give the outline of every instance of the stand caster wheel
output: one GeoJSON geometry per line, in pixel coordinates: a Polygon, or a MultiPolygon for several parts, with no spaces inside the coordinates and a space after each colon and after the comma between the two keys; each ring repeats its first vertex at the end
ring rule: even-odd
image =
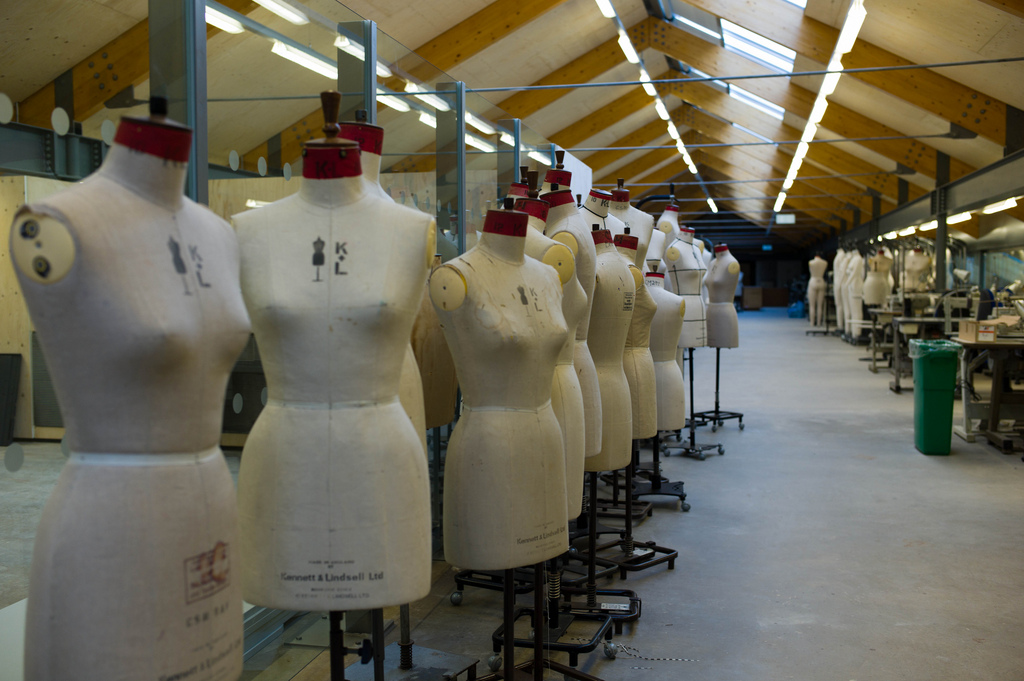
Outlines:
{"type": "Polygon", "coordinates": [[[718,454],[721,455],[719,456],[724,455],[725,451],[724,447],[720,446],[718,448],[718,454]]]}
{"type": "Polygon", "coordinates": [[[744,430],[745,426],[746,425],[741,422],[743,421],[740,421],[739,424],[739,428],[741,431],[744,430]]]}
{"type": "Polygon", "coordinates": [[[713,433],[717,432],[718,426],[718,424],[712,424],[712,425],[711,429],[713,433]]]}
{"type": "Polygon", "coordinates": [[[499,671],[502,667],[502,663],[503,661],[501,655],[494,654],[488,658],[486,663],[489,669],[493,672],[499,671]]]}
{"type": "Polygon", "coordinates": [[[691,507],[689,503],[683,502],[681,505],[681,510],[684,512],[689,512],[691,507]]]}
{"type": "Polygon", "coordinates": [[[450,601],[453,606],[458,606],[462,604],[463,598],[463,593],[460,591],[455,591],[450,596],[450,601]]]}
{"type": "Polygon", "coordinates": [[[534,640],[535,634],[535,629],[530,629],[528,636],[528,640],[534,640]]]}
{"type": "Polygon", "coordinates": [[[618,646],[613,642],[605,642],[603,652],[606,658],[611,659],[615,659],[617,655],[618,650],[618,646]]]}
{"type": "Polygon", "coordinates": [[[575,555],[579,553],[579,551],[577,547],[571,546],[568,551],[571,555],[575,555]]]}

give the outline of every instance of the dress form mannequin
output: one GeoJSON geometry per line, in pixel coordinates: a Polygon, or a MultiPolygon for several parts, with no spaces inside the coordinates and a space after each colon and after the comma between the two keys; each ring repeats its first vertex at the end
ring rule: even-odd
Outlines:
{"type": "Polygon", "coordinates": [[[588,224],[599,224],[601,229],[607,229],[613,237],[617,234],[623,234],[626,226],[620,219],[609,213],[612,197],[610,193],[596,189],[591,189],[581,208],[581,214],[588,224]]]}
{"type": "Polygon", "coordinates": [[[846,327],[845,283],[846,271],[846,266],[849,255],[846,251],[841,248],[838,250],[833,262],[833,293],[837,314],[837,327],[840,332],[844,332],[846,327]]]}
{"type": "Polygon", "coordinates": [[[567,532],[565,464],[560,427],[550,404],[556,362],[569,333],[561,311],[561,283],[555,269],[526,256],[527,215],[521,212],[490,210],[475,249],[437,269],[430,278],[429,289],[454,357],[465,406],[448,445],[444,483],[444,558],[455,566],[479,569],[508,569],[553,558],[568,549],[567,532]]]}
{"type": "Polygon", "coordinates": [[[546,171],[541,191],[541,195],[555,191],[559,188],[570,190],[572,175],[570,171],[564,170],[564,150],[559,149],[555,151],[556,162],[556,166],[546,171]]]}
{"type": "Polygon", "coordinates": [[[656,229],[664,233],[666,237],[666,244],[670,244],[678,237],[680,228],[679,217],[679,209],[677,205],[671,203],[666,205],[664,210],[657,220],[656,225],[656,229]]]}
{"type": "Polygon", "coordinates": [[[585,415],[585,450],[587,458],[596,454],[601,450],[602,419],[600,390],[597,373],[588,343],[589,324],[595,285],[596,261],[596,250],[589,229],[580,214],[570,189],[558,189],[541,197],[550,204],[545,230],[545,235],[569,247],[574,254],[576,277],[586,293],[588,302],[585,314],[577,326],[575,338],[573,364],[578,377],[583,398],[585,415]]]}
{"type": "MultiPolygon", "coordinates": [[[[528,231],[526,237],[525,254],[554,268],[558,274],[562,287],[562,311],[567,327],[567,336],[558,356],[552,386],[552,407],[561,429],[566,468],[567,518],[576,518],[582,511],[583,479],[585,451],[585,416],[581,388],[573,364],[576,328],[588,308],[586,295],[575,276],[575,264],[572,253],[566,246],[543,235],[543,231],[550,205],[536,198],[536,190],[531,190],[532,197],[516,200],[515,209],[528,214],[528,231]]],[[[531,185],[536,188],[536,174],[533,173],[531,185]]]]}
{"type": "Polygon", "coordinates": [[[846,309],[847,324],[846,333],[851,334],[859,334],[863,325],[863,304],[864,268],[864,260],[859,252],[853,251],[848,259],[846,266],[846,276],[844,281],[846,288],[846,309]]]}
{"type": "Polygon", "coordinates": [[[812,327],[822,326],[825,319],[825,301],[827,286],[824,276],[829,263],[819,255],[815,255],[808,263],[810,278],[808,288],[809,320],[812,327]]]}
{"type": "MultiPolygon", "coordinates": [[[[454,364],[437,315],[429,298],[429,293],[425,289],[419,312],[413,327],[412,343],[423,386],[423,397],[425,409],[426,428],[436,428],[451,423],[454,419],[456,407],[458,386],[454,364]]],[[[430,272],[441,265],[441,255],[435,255],[430,272]]]]}
{"type": "Polygon", "coordinates": [[[25,680],[34,681],[187,678],[194,681],[236,679],[242,671],[242,612],[235,493],[219,446],[225,389],[231,368],[248,337],[249,323],[238,287],[238,246],[230,227],[213,213],[183,196],[192,131],[164,118],[166,101],[154,99],[149,119],[123,118],[101,169],[80,183],[17,211],[10,239],[12,260],[59,399],[71,453],[42,512],[33,550],[25,639],[25,680]]]}
{"type": "Polygon", "coordinates": [[[619,235],[614,238],[616,249],[626,260],[634,279],[635,293],[632,316],[624,350],[623,365],[629,387],[631,399],[632,439],[644,439],[657,435],[657,391],[654,361],[650,351],[651,329],[652,320],[657,311],[657,305],[644,284],[642,272],[635,264],[638,239],[630,235],[619,235]]]}
{"type": "Polygon", "coordinates": [[[696,240],[695,242],[701,249],[701,256],[705,266],[706,274],[703,281],[702,288],[702,297],[707,305],[710,301],[708,287],[708,283],[711,267],[715,257],[714,252],[705,248],[703,240],[696,240]]]}
{"type": "MultiPolygon", "coordinates": [[[[287,610],[369,609],[412,602],[429,592],[431,555],[429,481],[419,437],[398,399],[401,366],[434,250],[434,222],[428,215],[370,194],[360,172],[358,146],[336,139],[336,123],[324,126],[328,138],[304,144],[303,180],[298,193],[264,207],[234,216],[242,253],[241,281],[267,377],[269,399],[246,441],[238,484],[243,563],[243,594],[250,603],[287,610]],[[328,263],[316,256],[327,252],[328,263]]],[[[336,120],[340,95],[324,92],[325,120],[336,120]]]]}
{"type": "Polygon", "coordinates": [[[685,383],[680,367],[676,360],[676,353],[685,313],[685,299],[664,289],[665,274],[649,273],[645,277],[647,287],[658,308],[651,325],[651,339],[650,348],[654,362],[657,392],[657,430],[674,430],[683,428],[686,422],[685,383]]]}
{"type": "Polygon", "coordinates": [[[734,296],[739,277],[740,266],[725,244],[714,246],[715,258],[706,278],[709,297],[707,316],[707,346],[719,348],[738,348],[738,317],[734,303],[734,296]]]}
{"type": "Polygon", "coordinates": [[[644,263],[648,271],[664,273],[664,264],[662,261],[667,244],[667,237],[665,233],[657,229],[652,232],[650,242],[644,263]]]}
{"type": "Polygon", "coordinates": [[[679,235],[665,251],[664,260],[666,268],[666,289],[683,297],[686,301],[686,314],[679,342],[679,348],[703,347],[707,345],[706,308],[700,292],[705,271],[702,258],[693,243],[693,229],[682,228],[679,235]]]}
{"type": "MultiPolygon", "coordinates": [[[[366,110],[360,110],[356,112],[357,122],[341,123],[338,137],[342,139],[357,142],[361,152],[362,175],[367,184],[367,191],[390,201],[394,201],[379,184],[379,177],[381,164],[384,132],[384,128],[366,123],[366,110]]],[[[400,380],[399,396],[402,405],[420,436],[421,442],[426,454],[426,423],[423,387],[419,367],[410,341],[404,354],[400,380]]]]}
{"type": "Polygon", "coordinates": [[[594,300],[590,323],[589,343],[598,374],[602,404],[602,447],[600,453],[585,460],[585,471],[606,471],[619,469],[629,465],[632,453],[632,415],[630,390],[623,366],[623,358],[635,304],[636,281],[623,257],[615,250],[610,233],[606,230],[593,230],[592,235],[597,251],[597,273],[594,300]]]}
{"type": "Polygon", "coordinates": [[[933,265],[931,256],[927,255],[921,248],[915,248],[905,256],[905,291],[910,292],[926,291],[930,290],[933,265]]]}
{"type": "Polygon", "coordinates": [[[609,213],[620,220],[629,229],[629,233],[638,239],[638,244],[634,264],[642,270],[651,239],[651,235],[654,231],[654,218],[649,214],[630,205],[630,195],[628,190],[624,188],[624,180],[620,178],[618,182],[618,188],[612,191],[612,198],[609,213]]]}
{"type": "Polygon", "coordinates": [[[884,250],[879,249],[877,253],[868,259],[868,270],[863,289],[864,303],[869,306],[876,307],[884,305],[891,290],[890,276],[893,260],[886,255],[884,250]]]}

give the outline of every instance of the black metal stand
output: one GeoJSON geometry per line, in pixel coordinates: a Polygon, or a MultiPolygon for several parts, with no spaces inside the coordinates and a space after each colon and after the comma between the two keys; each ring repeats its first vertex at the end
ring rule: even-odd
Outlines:
{"type": "MultiPolygon", "coordinates": [[[[653,515],[653,505],[649,502],[643,502],[627,497],[620,499],[620,492],[623,488],[623,477],[619,471],[615,471],[601,475],[601,480],[612,486],[612,499],[602,498],[597,501],[597,517],[619,520],[624,520],[627,512],[633,522],[639,522],[653,515]]],[[[634,457],[637,443],[634,441],[634,457]]]]}
{"type": "MultiPolygon", "coordinates": [[[[633,494],[626,494],[625,503],[625,531],[621,540],[609,542],[595,547],[591,550],[598,552],[618,548],[618,552],[610,556],[606,554],[602,557],[619,565],[620,576],[624,581],[627,577],[628,572],[641,571],[664,563],[668,563],[668,569],[674,569],[674,563],[679,554],[676,550],[659,546],[652,541],[646,542],[636,542],[633,533],[633,494]]],[[[626,468],[626,489],[633,490],[634,472],[639,450],[637,440],[632,441],[633,448],[630,463],[626,468]]]]}
{"type": "Polygon", "coordinates": [[[684,481],[671,481],[662,475],[661,471],[660,450],[661,452],[660,432],[654,436],[652,445],[653,451],[653,465],[651,470],[642,474],[648,480],[634,480],[632,486],[634,497],[655,496],[677,496],[680,501],[680,509],[686,513],[691,509],[690,504],[685,501],[687,495],[684,491],[684,481]]]}
{"type": "Polygon", "coordinates": [[[344,633],[342,626],[343,611],[333,611],[329,612],[330,681],[345,681],[345,667],[344,656],[349,653],[355,653],[359,655],[362,664],[368,664],[375,656],[374,648],[369,640],[364,640],[358,648],[350,649],[345,646],[344,633]]]}
{"type": "Polygon", "coordinates": [[[830,317],[830,309],[834,309],[834,299],[831,294],[831,285],[826,290],[824,316],[824,328],[812,328],[805,331],[805,335],[809,336],[822,335],[830,335],[831,332],[829,327],[830,317]]]}
{"type": "Polygon", "coordinates": [[[714,409],[709,411],[697,412],[694,416],[699,419],[704,419],[711,423],[712,427],[712,432],[716,432],[719,427],[723,425],[725,420],[738,419],[738,424],[740,431],[745,428],[743,421],[743,414],[738,412],[724,411],[720,409],[720,403],[719,399],[720,391],[720,354],[721,348],[715,348],[716,353],[715,374],[715,396],[714,409]]]}
{"type": "Polygon", "coordinates": [[[689,347],[689,377],[690,399],[689,442],[673,448],[680,449],[683,456],[700,460],[706,460],[706,452],[716,450],[720,456],[725,453],[724,448],[721,444],[698,444],[695,437],[696,421],[699,417],[694,410],[694,349],[689,347]]]}

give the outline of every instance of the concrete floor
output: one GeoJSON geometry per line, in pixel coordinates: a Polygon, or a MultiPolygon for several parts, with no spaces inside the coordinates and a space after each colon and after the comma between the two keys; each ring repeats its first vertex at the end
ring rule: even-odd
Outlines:
{"type": "MultiPolygon", "coordinates": [[[[727,454],[701,462],[672,456],[664,466],[669,478],[686,480],[692,511],[682,514],[666,499],[636,534],[681,551],[674,572],[659,567],[618,584],[637,590],[643,599],[643,617],[617,641],[628,646],[615,660],[605,660],[599,650],[583,659],[580,668],[608,680],[631,679],[707,681],[1024,679],[1024,463],[983,444],[967,444],[955,437],[950,457],[926,457],[913,448],[913,393],[897,395],[887,390],[888,374],[871,374],[859,360],[866,352],[833,338],[805,337],[806,321],[786,319],[781,310],[741,313],[741,348],[723,352],[722,407],[745,412],[745,432],[730,421],[718,434],[700,428],[698,440],[724,443],[727,454]],[[642,658],[684,658],[691,661],[647,660],[642,658]]],[[[416,645],[487,659],[491,634],[500,621],[500,594],[470,589],[460,607],[450,605],[450,571],[436,582],[431,596],[413,606],[416,645]]],[[[25,496],[29,465],[44,466],[53,446],[27,446],[26,468],[15,474],[0,471],[0,552],[0,604],[20,598],[25,562],[17,560],[29,539],[37,502],[25,496]]],[[[697,350],[698,410],[713,406],[714,352],[697,350]]],[[[245,678],[328,679],[323,661],[287,665],[288,651],[282,651],[279,667],[293,670],[286,676],[251,671],[245,678]]]]}

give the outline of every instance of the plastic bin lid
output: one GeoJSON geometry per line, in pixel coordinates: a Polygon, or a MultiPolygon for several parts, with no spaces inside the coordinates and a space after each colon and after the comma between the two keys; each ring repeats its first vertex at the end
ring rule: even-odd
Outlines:
{"type": "Polygon", "coordinates": [[[954,342],[946,340],[933,340],[911,339],[909,342],[909,358],[919,358],[931,353],[958,354],[961,346],[954,342]]]}

